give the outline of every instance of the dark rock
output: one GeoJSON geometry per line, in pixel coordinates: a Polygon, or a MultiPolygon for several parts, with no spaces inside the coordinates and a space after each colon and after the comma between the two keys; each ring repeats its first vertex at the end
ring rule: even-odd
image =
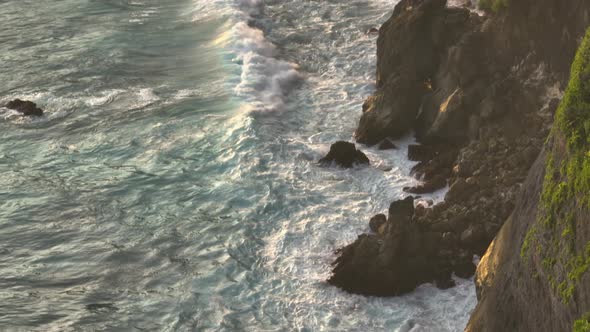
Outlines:
{"type": "Polygon", "coordinates": [[[25,101],[18,99],[16,99],[11,101],[6,104],[6,108],[12,109],[17,111],[21,113],[25,116],[43,116],[43,109],[38,108],[36,104],[30,101],[25,101]]]}
{"type": "Polygon", "coordinates": [[[379,29],[374,27],[372,28],[370,28],[367,32],[367,34],[377,34],[379,33],[379,29]]]}
{"type": "Polygon", "coordinates": [[[398,147],[388,139],[385,139],[379,144],[378,149],[381,150],[385,150],[398,149],[398,147]]]}
{"type": "Polygon", "coordinates": [[[454,266],[454,270],[456,275],[461,278],[465,279],[470,278],[475,274],[476,268],[475,264],[469,259],[467,258],[468,259],[463,259],[454,266]]]}
{"type": "Polygon", "coordinates": [[[413,197],[408,197],[394,202],[389,207],[389,217],[385,226],[385,231],[381,234],[372,236],[362,235],[352,244],[344,248],[336,261],[332,276],[327,282],[350,292],[369,295],[386,296],[398,295],[412,291],[418,285],[422,283],[435,280],[436,273],[429,254],[437,244],[429,245],[432,241],[433,235],[422,233],[417,225],[411,221],[414,210],[413,197]]]}
{"type": "Polygon", "coordinates": [[[466,230],[462,232],[460,240],[463,246],[473,250],[480,255],[482,255],[484,250],[488,247],[488,243],[484,227],[480,224],[471,224],[466,230]]]}
{"type": "Polygon", "coordinates": [[[432,159],[440,153],[439,148],[441,148],[436,146],[430,145],[419,145],[413,144],[408,146],[408,159],[411,161],[418,161],[422,162],[427,161],[432,159]]]}
{"type": "Polygon", "coordinates": [[[399,220],[403,220],[405,221],[409,220],[414,212],[414,197],[408,196],[402,200],[398,200],[391,203],[388,211],[389,215],[388,218],[389,222],[394,223],[399,223],[399,220]]]}
{"type": "Polygon", "coordinates": [[[339,166],[346,168],[351,168],[356,164],[360,164],[369,165],[370,161],[364,153],[359,150],[357,150],[354,144],[349,142],[339,141],[331,145],[329,152],[324,158],[320,159],[319,163],[325,165],[329,164],[334,163],[339,166]]]}
{"type": "Polygon", "coordinates": [[[446,289],[452,288],[456,285],[455,281],[451,278],[452,274],[451,271],[448,269],[442,272],[436,277],[435,282],[436,287],[443,290],[446,289]]]}
{"type": "Polygon", "coordinates": [[[365,102],[362,116],[355,134],[358,141],[363,143],[374,144],[387,137],[398,138],[410,131],[418,114],[423,95],[431,91],[432,87],[426,83],[433,75],[444,52],[444,45],[458,37],[455,28],[466,25],[466,20],[450,20],[459,10],[446,8],[446,0],[403,0],[396,7],[392,16],[380,29],[378,41],[377,85],[378,91],[365,102]]]}
{"type": "Polygon", "coordinates": [[[453,172],[452,168],[458,152],[454,147],[448,146],[446,150],[438,152],[431,160],[421,162],[412,168],[411,173],[425,182],[432,182],[441,177],[445,179],[445,180],[451,176],[453,172]]]}
{"type": "Polygon", "coordinates": [[[445,197],[445,200],[451,202],[459,202],[467,199],[471,197],[471,195],[475,193],[478,189],[477,185],[468,183],[464,178],[458,178],[451,186],[445,197]]]}
{"type": "Polygon", "coordinates": [[[387,222],[387,217],[383,214],[378,214],[371,218],[369,224],[371,231],[375,233],[379,233],[379,229],[387,222]]]}

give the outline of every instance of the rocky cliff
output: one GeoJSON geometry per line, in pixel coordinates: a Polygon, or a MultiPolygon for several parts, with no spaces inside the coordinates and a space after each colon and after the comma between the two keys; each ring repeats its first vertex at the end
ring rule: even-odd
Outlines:
{"type": "MultiPolygon", "coordinates": [[[[466,277],[473,274],[472,256],[483,254],[502,227],[502,231],[492,246],[478,275],[481,302],[469,327],[472,331],[559,331],[570,328],[576,315],[582,317],[583,308],[587,308],[587,302],[579,302],[578,295],[587,290],[580,286],[580,274],[589,227],[584,227],[586,209],[565,213],[560,204],[587,203],[582,197],[590,195],[561,184],[569,176],[563,164],[571,165],[572,173],[583,172],[588,155],[583,153],[568,163],[569,126],[553,132],[550,144],[539,157],[553,122],[554,115],[570,76],[570,67],[590,19],[590,2],[582,0],[513,0],[500,7],[499,12],[481,16],[466,8],[449,8],[444,0],[402,0],[396,7],[392,16],[378,32],[377,92],[364,103],[362,117],[355,134],[359,142],[371,145],[388,138],[398,138],[413,130],[422,146],[410,146],[409,157],[420,162],[412,172],[424,182],[421,186],[405,189],[409,193],[420,194],[451,185],[444,202],[430,208],[421,205],[409,207],[406,200],[392,203],[388,217],[374,234],[361,235],[354,243],[342,249],[329,282],[351,292],[375,295],[395,295],[410,291],[420,283],[434,281],[441,287],[451,287],[450,273],[466,277]],[[541,187],[545,187],[542,201],[549,224],[561,225],[557,220],[568,220],[561,232],[573,240],[567,245],[544,249],[552,241],[549,230],[536,227],[530,232],[523,218],[535,216],[541,187]],[[527,299],[527,294],[536,289],[532,282],[519,290],[519,280],[536,280],[541,274],[535,270],[537,264],[549,266],[554,273],[547,289],[566,294],[570,302],[567,316],[541,288],[527,299]],[[531,297],[547,305],[537,312],[511,309],[510,304],[525,308],[531,297]],[[521,260],[523,251],[530,270],[511,270],[507,258],[521,260]],[[555,173],[548,185],[539,182],[543,177],[547,155],[555,173]],[[512,289],[502,297],[491,297],[495,289],[512,289]],[[547,316],[534,325],[535,317],[544,312],[560,316],[547,316]],[[522,230],[528,234],[528,243],[521,251],[522,230]],[[507,269],[501,278],[496,277],[501,265],[507,269]],[[559,196],[556,204],[547,192],[559,196]],[[566,226],[576,220],[581,227],[566,226]],[[553,151],[559,145],[564,152],[553,151]],[[511,214],[510,222],[501,227],[511,214]],[[528,172],[537,161],[526,181],[528,172]],[[544,258],[553,255],[554,260],[544,258]]],[[[585,130],[590,130],[590,121],[573,132],[576,141],[585,141],[585,130]]],[[[567,97],[561,104],[558,114],[568,114],[567,97]]],[[[586,101],[572,104],[578,110],[586,101]]],[[[582,184],[571,184],[572,188],[581,188],[582,184]]],[[[585,76],[576,82],[585,82],[585,76]]]]}
{"type": "Polygon", "coordinates": [[[525,188],[513,213],[484,257],[478,269],[476,281],[480,301],[466,331],[590,331],[590,222],[590,33],[589,29],[572,66],[570,82],[556,114],[554,125],[546,146],[529,175],[525,188]]]}

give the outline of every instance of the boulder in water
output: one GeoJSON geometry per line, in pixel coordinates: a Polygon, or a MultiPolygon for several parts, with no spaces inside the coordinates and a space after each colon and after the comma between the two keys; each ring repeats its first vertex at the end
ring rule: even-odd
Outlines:
{"type": "Polygon", "coordinates": [[[319,163],[323,165],[334,163],[339,166],[346,168],[351,168],[356,164],[360,164],[369,165],[370,163],[369,159],[364,153],[359,150],[357,150],[355,144],[348,142],[343,141],[339,141],[331,145],[329,153],[323,158],[319,160],[319,163]]]}
{"type": "Polygon", "coordinates": [[[12,109],[17,111],[21,113],[25,116],[43,116],[43,109],[38,108],[36,104],[30,101],[25,101],[18,99],[14,99],[6,104],[6,108],[12,109]]]}

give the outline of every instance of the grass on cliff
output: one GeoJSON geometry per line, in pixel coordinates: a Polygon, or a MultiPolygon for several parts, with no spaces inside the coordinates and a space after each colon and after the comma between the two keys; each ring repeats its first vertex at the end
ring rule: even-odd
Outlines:
{"type": "Polygon", "coordinates": [[[478,7],[482,10],[487,11],[491,11],[495,13],[497,13],[502,10],[507,8],[510,1],[506,0],[479,0],[478,5],[478,7]]]}
{"type": "Polygon", "coordinates": [[[573,328],[573,332],[590,332],[590,312],[589,312],[581,318],[575,321],[574,324],[573,328]]]}
{"type": "MultiPolygon", "coordinates": [[[[521,257],[526,263],[534,253],[542,260],[542,267],[552,288],[561,298],[564,303],[568,304],[575,292],[577,285],[590,268],[590,243],[576,243],[577,230],[582,226],[589,227],[590,215],[590,29],[588,29],[572,65],[568,86],[556,114],[552,131],[548,141],[548,151],[543,189],[541,195],[537,222],[529,230],[521,248],[521,257]]],[[[585,326],[589,322],[576,321],[577,326],[585,326]]],[[[587,331],[582,328],[574,331],[587,331]]]]}

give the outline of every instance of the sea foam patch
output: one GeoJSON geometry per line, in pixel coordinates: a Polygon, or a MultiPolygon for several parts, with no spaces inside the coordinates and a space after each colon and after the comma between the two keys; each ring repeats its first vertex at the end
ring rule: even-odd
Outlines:
{"type": "Polygon", "coordinates": [[[291,91],[300,83],[302,76],[298,71],[298,65],[290,62],[279,59],[279,53],[275,45],[266,39],[263,31],[246,23],[255,19],[251,15],[258,15],[262,10],[262,2],[257,0],[242,0],[237,4],[241,11],[240,20],[231,27],[231,48],[235,56],[233,61],[241,66],[241,73],[239,82],[234,89],[236,94],[250,104],[252,111],[279,111],[285,109],[286,99],[291,91]]]}

